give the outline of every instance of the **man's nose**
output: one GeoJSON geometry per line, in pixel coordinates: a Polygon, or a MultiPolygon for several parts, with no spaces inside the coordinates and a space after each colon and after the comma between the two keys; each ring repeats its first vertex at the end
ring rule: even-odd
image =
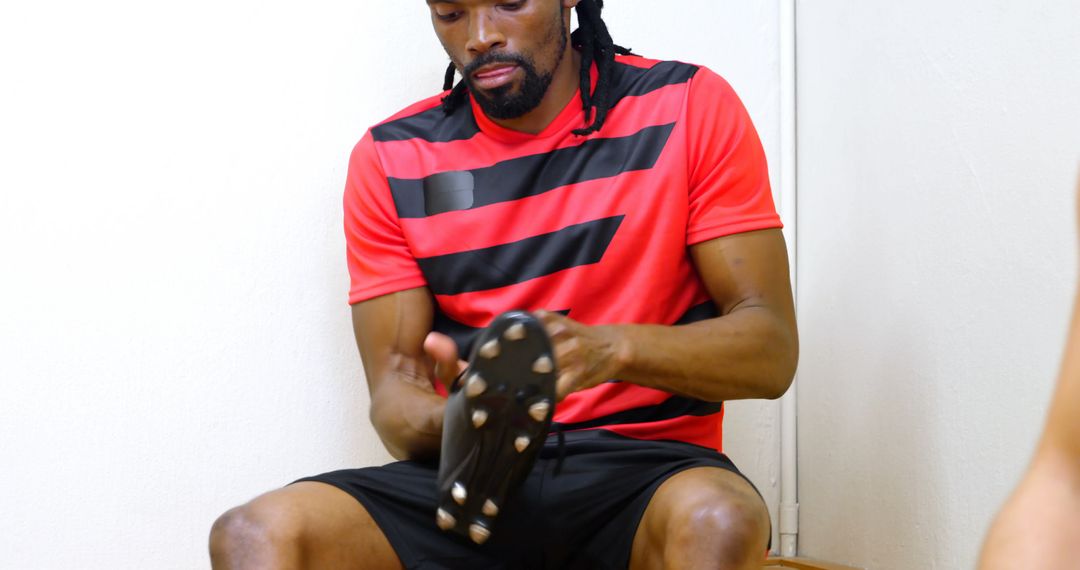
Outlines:
{"type": "Polygon", "coordinates": [[[506,39],[496,22],[494,15],[488,11],[481,11],[470,18],[469,27],[469,36],[466,48],[471,54],[480,55],[494,49],[505,47],[506,39]]]}

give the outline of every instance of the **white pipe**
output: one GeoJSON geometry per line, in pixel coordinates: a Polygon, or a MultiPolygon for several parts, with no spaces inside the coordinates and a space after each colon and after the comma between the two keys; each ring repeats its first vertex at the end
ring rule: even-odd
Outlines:
{"type": "MultiPolygon", "coordinates": [[[[780,144],[780,210],[785,226],[793,292],[797,301],[797,141],[796,70],[796,0],[780,0],[780,117],[781,121],[780,144]]],[[[797,488],[797,382],[793,382],[790,388],[780,401],[781,412],[781,455],[780,466],[781,478],[779,524],[781,557],[797,556],[798,521],[799,511],[797,488]]]]}

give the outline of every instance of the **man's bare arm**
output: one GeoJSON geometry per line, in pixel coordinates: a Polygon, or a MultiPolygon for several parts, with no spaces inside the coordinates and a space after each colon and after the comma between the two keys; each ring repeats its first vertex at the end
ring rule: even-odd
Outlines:
{"type": "Polygon", "coordinates": [[[613,378],[709,401],[780,397],[791,383],[798,358],[798,341],[785,244],[780,230],[766,230],[723,237],[691,247],[694,263],[722,316],[683,326],[635,325],[586,326],[555,313],[541,314],[556,345],[556,355],[560,366],[559,397],[613,378]]]}
{"type": "Polygon", "coordinates": [[[433,315],[433,302],[426,288],[418,288],[381,296],[352,306],[354,331],[367,379],[371,403],[370,418],[376,430],[390,454],[399,459],[424,459],[436,456],[440,447],[445,399],[437,394],[431,384],[435,373],[433,360],[425,348],[425,340],[431,331],[433,315]]]}

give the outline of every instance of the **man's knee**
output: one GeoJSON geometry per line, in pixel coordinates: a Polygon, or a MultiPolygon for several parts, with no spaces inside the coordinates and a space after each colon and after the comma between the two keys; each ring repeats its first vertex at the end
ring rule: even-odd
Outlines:
{"type": "Polygon", "coordinates": [[[286,506],[257,499],[250,503],[227,511],[214,522],[210,535],[210,548],[211,558],[215,565],[228,568],[264,565],[272,561],[278,564],[299,559],[303,534],[303,523],[300,516],[286,506]]]}
{"type": "Polygon", "coordinates": [[[723,568],[747,568],[759,564],[765,553],[770,531],[768,513],[763,501],[747,483],[736,475],[709,469],[687,471],[674,477],[662,486],[650,507],[653,512],[649,517],[656,546],[663,545],[664,567],[692,567],[700,562],[723,568]]]}
{"type": "Polygon", "coordinates": [[[758,497],[712,493],[704,493],[676,509],[670,522],[669,531],[674,533],[674,547],[710,551],[711,558],[725,561],[732,567],[738,567],[750,561],[762,559],[768,542],[769,525],[766,511],[758,497]]]}

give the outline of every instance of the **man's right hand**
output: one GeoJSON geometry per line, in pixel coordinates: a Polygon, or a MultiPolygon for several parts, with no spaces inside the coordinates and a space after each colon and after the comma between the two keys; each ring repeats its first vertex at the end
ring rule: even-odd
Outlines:
{"type": "Polygon", "coordinates": [[[455,378],[466,368],[467,362],[458,358],[459,350],[454,340],[443,334],[431,331],[425,338],[423,344],[424,351],[434,363],[434,378],[439,382],[449,391],[455,378]]]}

